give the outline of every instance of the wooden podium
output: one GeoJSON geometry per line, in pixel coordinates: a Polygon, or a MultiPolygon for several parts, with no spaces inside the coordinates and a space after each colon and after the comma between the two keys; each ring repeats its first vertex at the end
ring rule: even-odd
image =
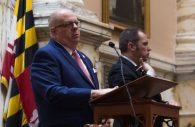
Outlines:
{"type": "Polygon", "coordinates": [[[128,115],[129,116],[133,116],[132,107],[131,109],[130,102],[132,102],[136,116],[141,121],[144,126],[145,127],[153,127],[156,117],[159,116],[163,117],[164,119],[168,119],[172,121],[173,124],[169,126],[172,127],[179,127],[179,109],[182,107],[170,105],[163,103],[156,102],[150,99],[149,98],[168,89],[178,84],[176,83],[162,79],[148,76],[144,76],[117,89],[91,101],[92,107],[93,105],[94,117],[94,124],[100,124],[102,118],[116,118],[122,116],[128,115]],[[128,92],[130,92],[131,96],[128,95],[128,92]]]}

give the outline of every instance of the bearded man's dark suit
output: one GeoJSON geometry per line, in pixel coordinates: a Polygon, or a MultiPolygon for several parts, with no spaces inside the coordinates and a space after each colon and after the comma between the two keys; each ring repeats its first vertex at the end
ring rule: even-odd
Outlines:
{"type": "MultiPolygon", "coordinates": [[[[122,57],[120,57],[122,61],[123,73],[125,81],[125,83],[129,83],[128,82],[136,80],[138,78],[142,77],[143,75],[138,71],[136,71],[137,67],[128,60],[126,58],[122,57]]],[[[108,80],[109,87],[113,88],[113,87],[117,86],[121,87],[120,86],[124,85],[123,78],[121,72],[121,64],[120,59],[119,59],[116,64],[113,65],[109,73],[108,80]]],[[[112,127],[122,127],[126,126],[123,124],[125,124],[123,120],[121,119],[116,119],[114,123],[114,126],[112,127]]],[[[160,102],[162,101],[161,96],[160,94],[157,95],[151,98],[152,99],[158,102],[160,102]]],[[[155,121],[155,127],[160,127],[162,126],[162,122],[160,121],[162,121],[159,117],[156,123],[155,121]]],[[[141,126],[140,124],[139,127],[141,126]]]]}
{"type": "Polygon", "coordinates": [[[31,75],[32,85],[37,105],[40,123],[39,127],[83,127],[83,125],[89,123],[93,123],[93,116],[92,109],[89,103],[90,98],[92,89],[98,89],[99,87],[97,76],[96,72],[94,71],[93,66],[91,62],[87,56],[81,52],[77,50],[78,53],[90,74],[93,84],[89,80],[83,72],[76,62],[64,47],[52,39],[51,38],[49,42],[45,47],[41,48],[36,52],[31,68],[31,75]]]}

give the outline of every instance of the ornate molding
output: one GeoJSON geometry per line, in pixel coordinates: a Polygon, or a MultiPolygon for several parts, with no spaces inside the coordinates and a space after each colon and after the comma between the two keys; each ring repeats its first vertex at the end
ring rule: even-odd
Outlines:
{"type": "Polygon", "coordinates": [[[81,33],[81,42],[86,43],[88,43],[94,45],[98,47],[103,43],[101,42],[104,42],[108,40],[110,40],[111,36],[111,28],[106,24],[102,23],[98,21],[91,21],[88,19],[81,17],[79,17],[79,20],[81,20],[81,29],[80,27],[81,33]]]}
{"type": "Polygon", "coordinates": [[[186,33],[184,34],[178,34],[176,38],[177,44],[175,52],[176,64],[176,73],[181,74],[185,74],[183,73],[190,74],[191,74],[195,72],[195,43],[194,44],[195,40],[195,33],[186,33]]]}
{"type": "MultiPolygon", "coordinates": [[[[102,44],[99,48],[100,58],[100,62],[106,63],[108,67],[109,65],[111,67],[112,64],[116,62],[118,58],[117,54],[114,49],[108,46],[108,42],[106,42],[102,43],[102,44]]],[[[120,52],[118,48],[117,47],[118,52],[120,52]]]]}
{"type": "Polygon", "coordinates": [[[175,59],[175,72],[177,75],[177,80],[187,80],[194,79],[195,73],[195,42],[195,34],[194,29],[195,31],[194,23],[194,19],[195,15],[194,10],[195,3],[194,0],[190,0],[186,1],[184,0],[181,0],[177,1],[178,12],[177,23],[178,26],[176,38],[175,59]]]}
{"type": "Polygon", "coordinates": [[[53,3],[34,3],[34,10],[35,24],[37,31],[38,41],[40,42],[47,41],[49,37],[48,20],[49,15],[54,11],[58,9],[63,8],[71,10],[78,16],[78,18],[81,22],[81,28],[80,26],[81,34],[81,40],[79,40],[83,43],[86,43],[91,45],[99,47],[100,46],[102,42],[109,40],[111,37],[111,29],[109,26],[109,25],[102,23],[96,19],[92,12],[89,12],[89,11],[74,5],[70,4],[69,3],[64,5],[63,2],[57,2],[53,3]]]}

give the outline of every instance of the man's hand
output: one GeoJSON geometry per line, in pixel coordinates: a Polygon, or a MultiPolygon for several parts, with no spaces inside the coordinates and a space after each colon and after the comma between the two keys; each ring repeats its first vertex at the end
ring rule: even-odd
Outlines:
{"type": "Polygon", "coordinates": [[[148,70],[147,69],[145,66],[145,64],[142,57],[141,59],[140,57],[140,62],[139,67],[135,70],[141,72],[142,75],[146,74],[148,70]]]}
{"type": "Polygon", "coordinates": [[[91,99],[94,99],[100,96],[112,91],[116,89],[117,88],[119,87],[117,86],[113,88],[100,89],[98,90],[91,90],[91,99]]]}
{"type": "Polygon", "coordinates": [[[155,71],[154,70],[148,63],[144,62],[142,58],[140,58],[140,66],[135,70],[141,72],[142,75],[146,75],[145,74],[155,77],[156,75],[155,71]]]}
{"type": "Polygon", "coordinates": [[[177,102],[174,100],[170,100],[169,99],[168,104],[176,106],[179,106],[178,102],[177,102]]]}

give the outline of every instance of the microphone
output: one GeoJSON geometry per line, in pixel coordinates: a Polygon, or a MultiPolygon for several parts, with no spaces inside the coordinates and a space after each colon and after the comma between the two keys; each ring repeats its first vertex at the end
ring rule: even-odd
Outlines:
{"type": "MultiPolygon", "coordinates": [[[[114,43],[113,42],[109,42],[108,46],[109,45],[111,48],[115,48],[114,49],[117,54],[119,58],[120,64],[121,73],[124,86],[126,84],[124,76],[123,67],[123,63],[121,57],[121,56],[118,52],[116,48],[114,43]]],[[[131,95],[129,90],[127,86],[125,86],[128,96],[130,105],[131,107],[132,113],[133,111],[133,115],[135,118],[135,124],[134,122],[135,125],[133,126],[138,127],[138,120],[139,122],[141,121],[137,118],[134,108],[131,95]]]]}
{"type": "Polygon", "coordinates": [[[119,58],[121,56],[118,52],[116,48],[114,43],[113,42],[109,42],[109,45],[112,49],[113,47],[116,52],[119,58]]]}
{"type": "Polygon", "coordinates": [[[112,48],[115,48],[115,44],[113,42],[109,42],[109,46],[112,48]]]}

